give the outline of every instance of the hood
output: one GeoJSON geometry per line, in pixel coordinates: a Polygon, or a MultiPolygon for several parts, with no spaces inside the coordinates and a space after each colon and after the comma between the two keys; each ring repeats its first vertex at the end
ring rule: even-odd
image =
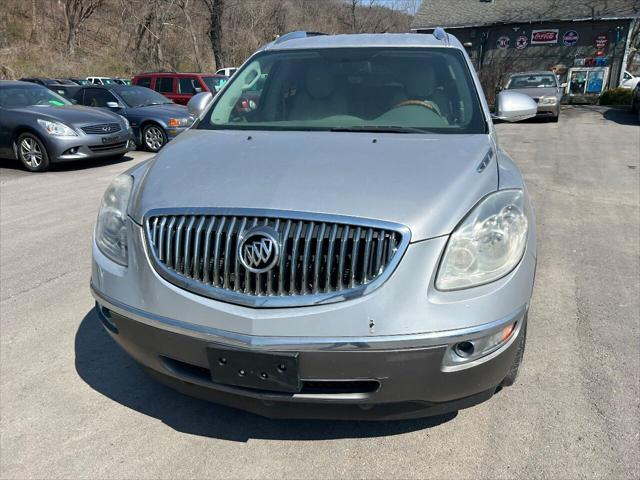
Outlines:
{"type": "Polygon", "coordinates": [[[479,199],[497,189],[498,177],[494,160],[480,174],[477,167],[489,150],[491,143],[489,135],[429,135],[332,132],[261,132],[191,130],[182,134],[164,148],[152,163],[130,209],[131,216],[141,223],[145,213],[154,208],[211,207],[274,209],[351,216],[399,223],[411,228],[412,242],[448,234],[479,199]]]}
{"type": "Polygon", "coordinates": [[[71,126],[82,126],[110,122],[121,122],[122,120],[119,115],[101,109],[83,106],[69,105],[70,106],[52,107],[44,107],[32,106],[15,109],[15,111],[37,115],[40,118],[56,121],[60,121],[71,126]]]}
{"type": "Polygon", "coordinates": [[[559,95],[558,90],[553,87],[545,88],[533,88],[511,89],[507,90],[522,93],[527,95],[533,98],[539,98],[543,96],[555,96],[559,95]]]}
{"type": "Polygon", "coordinates": [[[129,109],[129,111],[133,111],[138,114],[144,115],[149,117],[154,116],[164,118],[181,117],[185,117],[189,115],[187,107],[182,105],[172,104],[165,104],[161,105],[152,105],[141,107],[134,107],[129,109]]]}

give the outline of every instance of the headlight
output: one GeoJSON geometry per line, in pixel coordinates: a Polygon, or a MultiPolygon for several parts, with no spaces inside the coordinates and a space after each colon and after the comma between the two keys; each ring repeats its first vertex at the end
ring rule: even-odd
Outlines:
{"type": "Polygon", "coordinates": [[[540,104],[548,105],[552,105],[557,103],[557,101],[556,97],[541,97],[540,100],[540,104]]]}
{"type": "Polygon", "coordinates": [[[122,265],[126,266],[128,257],[127,234],[127,208],[133,184],[133,179],[131,176],[122,174],[115,178],[104,194],[97,220],[95,235],[96,244],[103,253],[112,260],[122,265]]]}
{"type": "Polygon", "coordinates": [[[171,127],[183,127],[190,126],[193,122],[194,121],[190,118],[180,118],[182,119],[174,118],[170,118],[168,121],[168,125],[171,127]]]}
{"type": "Polygon", "coordinates": [[[121,118],[125,126],[125,128],[127,131],[130,127],[130,123],[126,117],[122,116],[121,117],[121,118]]]}
{"type": "Polygon", "coordinates": [[[498,279],[509,273],[519,262],[525,250],[528,231],[528,220],[526,215],[524,194],[522,190],[504,190],[491,194],[478,204],[452,234],[448,242],[436,279],[436,288],[440,290],[456,290],[484,284],[498,279]]]}
{"type": "Polygon", "coordinates": [[[52,121],[41,119],[37,119],[38,124],[46,130],[48,134],[55,136],[77,136],[77,133],[72,129],[66,125],[60,122],[52,121]]]}

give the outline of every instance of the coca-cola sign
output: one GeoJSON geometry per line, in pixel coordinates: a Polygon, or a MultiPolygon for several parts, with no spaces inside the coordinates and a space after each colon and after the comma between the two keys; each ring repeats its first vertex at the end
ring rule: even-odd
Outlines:
{"type": "Polygon", "coordinates": [[[531,37],[531,44],[556,44],[558,41],[559,33],[559,29],[546,29],[542,30],[533,30],[531,37]]]}

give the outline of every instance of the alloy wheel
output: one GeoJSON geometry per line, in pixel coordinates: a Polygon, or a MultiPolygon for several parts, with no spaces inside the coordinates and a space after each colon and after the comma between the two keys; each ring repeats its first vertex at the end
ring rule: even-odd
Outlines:
{"type": "Polygon", "coordinates": [[[43,158],[43,154],[39,144],[36,140],[30,137],[26,137],[21,141],[20,146],[20,154],[25,164],[32,168],[38,168],[42,164],[43,158]]]}
{"type": "Polygon", "coordinates": [[[162,147],[164,143],[164,135],[160,128],[155,126],[151,126],[145,129],[144,138],[145,143],[147,147],[151,150],[156,151],[162,147]]]}

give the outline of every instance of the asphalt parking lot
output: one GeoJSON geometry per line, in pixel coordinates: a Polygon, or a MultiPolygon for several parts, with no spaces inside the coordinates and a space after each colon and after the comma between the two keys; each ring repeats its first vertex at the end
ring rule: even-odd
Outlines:
{"type": "Polygon", "coordinates": [[[517,385],[499,392],[490,402],[444,417],[389,423],[302,421],[275,421],[186,397],[155,383],[111,341],[92,312],[93,301],[89,291],[91,233],[102,193],[114,176],[150,155],[136,152],[122,162],[64,165],[44,174],[29,174],[10,161],[0,161],[0,477],[5,478],[242,478],[246,477],[405,478],[638,478],[640,450],[640,126],[629,112],[598,107],[570,107],[563,111],[559,124],[540,122],[498,125],[500,142],[522,168],[537,212],[539,257],[536,285],[530,313],[527,349],[517,385]]]}

